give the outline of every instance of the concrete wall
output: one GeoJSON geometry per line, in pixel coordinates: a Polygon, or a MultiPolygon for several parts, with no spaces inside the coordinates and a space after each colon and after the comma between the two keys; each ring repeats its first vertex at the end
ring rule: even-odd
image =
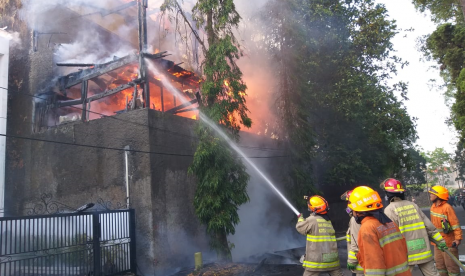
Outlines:
{"type": "MultiPolygon", "coordinates": [[[[129,154],[129,179],[131,208],[136,209],[136,233],[138,265],[145,275],[163,275],[167,270],[192,263],[194,252],[203,251],[208,252],[209,248],[205,228],[197,221],[192,203],[195,189],[195,180],[186,173],[193,157],[166,155],[161,153],[176,154],[193,154],[192,128],[193,120],[161,113],[151,110],[137,110],[109,118],[94,120],[87,123],[76,122],[58,126],[41,133],[33,134],[33,138],[44,140],[109,148],[122,149],[127,146],[136,151],[129,154]]],[[[62,144],[40,141],[32,141],[30,152],[24,153],[31,162],[23,164],[29,168],[21,189],[9,189],[8,196],[16,199],[10,206],[10,211],[19,214],[25,214],[25,207],[31,206],[42,193],[50,193],[55,200],[76,208],[90,202],[96,203],[99,198],[116,203],[124,204],[126,200],[124,151],[62,144]]],[[[10,170],[10,174],[22,173],[22,170],[10,170]]]]}

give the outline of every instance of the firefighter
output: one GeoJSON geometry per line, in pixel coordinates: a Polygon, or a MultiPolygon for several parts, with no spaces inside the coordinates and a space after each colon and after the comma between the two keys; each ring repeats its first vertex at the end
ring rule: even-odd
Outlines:
{"type": "Polygon", "coordinates": [[[329,218],[328,213],[329,207],[327,202],[322,196],[313,196],[309,198],[307,203],[311,215],[305,219],[304,219],[301,213],[299,216],[296,228],[299,233],[307,236],[306,248],[306,252],[303,263],[305,270],[303,276],[318,276],[320,272],[327,272],[332,276],[343,276],[342,272],[340,268],[337,245],[336,240],[335,231],[329,218]]]}
{"type": "Polygon", "coordinates": [[[405,190],[400,181],[392,178],[388,178],[382,182],[380,186],[385,192],[390,204],[385,208],[384,212],[392,221],[396,223],[406,240],[408,252],[408,260],[411,272],[416,264],[425,276],[438,276],[438,272],[434,265],[433,255],[430,246],[429,239],[435,240],[442,251],[447,248],[445,241],[432,223],[415,203],[405,200],[405,190]]]}
{"type": "MultiPolygon", "coordinates": [[[[447,189],[441,186],[433,186],[429,191],[432,204],[430,212],[431,216],[431,221],[443,237],[450,252],[458,258],[458,246],[461,242],[462,238],[462,231],[457,217],[454,210],[447,202],[449,198],[449,194],[447,189]]],[[[450,276],[460,275],[460,268],[447,254],[439,249],[436,245],[434,255],[436,266],[440,275],[443,276],[452,275],[450,276]]]]}
{"type": "MultiPolygon", "coordinates": [[[[360,227],[360,224],[356,223],[356,222],[351,209],[347,208],[346,210],[350,217],[349,226],[346,234],[347,248],[348,255],[347,260],[347,268],[356,274],[363,274],[363,268],[359,264],[356,256],[359,250],[358,248],[357,239],[360,227]]],[[[346,192],[341,196],[342,200],[348,201],[352,190],[350,190],[346,192]]]]}
{"type": "Polygon", "coordinates": [[[357,255],[358,262],[364,269],[364,275],[412,276],[408,264],[408,253],[405,239],[396,224],[389,219],[382,211],[382,201],[378,193],[369,187],[365,186],[361,186],[354,189],[350,195],[348,207],[352,210],[357,223],[361,224],[358,237],[358,241],[359,251],[357,255]]]}

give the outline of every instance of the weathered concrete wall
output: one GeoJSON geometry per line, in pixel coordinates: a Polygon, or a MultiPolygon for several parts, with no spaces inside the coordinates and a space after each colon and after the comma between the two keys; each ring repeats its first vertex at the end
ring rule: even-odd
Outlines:
{"type": "MultiPolygon", "coordinates": [[[[6,26],[9,32],[18,32],[20,40],[14,47],[10,45],[10,55],[8,89],[8,106],[7,135],[29,136],[31,132],[33,99],[30,95],[30,85],[29,76],[31,65],[30,49],[31,41],[31,32],[25,22],[20,19],[19,10],[21,7],[21,0],[14,1],[0,1],[0,26],[6,26]]],[[[30,163],[29,157],[26,153],[30,151],[31,142],[26,140],[16,139],[7,139],[6,145],[7,149],[6,158],[6,173],[5,180],[6,184],[5,199],[5,215],[9,215],[17,213],[15,203],[22,194],[26,191],[26,187],[19,183],[25,183],[25,177],[29,174],[28,169],[30,169],[23,164],[30,163]]]]}
{"type": "Polygon", "coordinates": [[[16,200],[13,209],[24,214],[28,205],[37,201],[37,197],[43,193],[50,193],[55,200],[76,208],[90,202],[96,202],[100,197],[106,201],[125,203],[126,196],[124,152],[107,148],[123,149],[125,145],[136,151],[129,154],[130,196],[130,204],[136,211],[136,232],[138,265],[145,275],[163,275],[167,270],[193,263],[193,253],[199,251],[209,252],[209,248],[205,230],[197,220],[192,203],[195,189],[195,180],[187,174],[187,169],[192,160],[192,156],[174,156],[178,154],[188,155],[193,153],[192,120],[160,113],[152,110],[137,110],[112,117],[96,120],[85,123],[77,122],[58,126],[41,133],[33,134],[36,139],[81,145],[91,145],[103,148],[93,148],[40,141],[32,141],[30,152],[24,153],[31,162],[24,164],[29,170],[20,194],[10,193],[16,200]]]}
{"type": "Polygon", "coordinates": [[[173,154],[151,154],[152,187],[153,217],[154,238],[158,241],[153,249],[155,257],[154,262],[156,266],[156,272],[165,275],[170,271],[163,269],[163,264],[170,264],[164,266],[174,269],[181,266],[193,265],[193,254],[203,250],[206,254],[209,250],[205,227],[199,227],[193,204],[196,182],[193,176],[187,174],[187,170],[191,163],[194,152],[195,135],[193,131],[194,120],[162,113],[149,109],[150,141],[152,151],[173,154]],[[176,154],[186,156],[175,156],[176,154]]]}

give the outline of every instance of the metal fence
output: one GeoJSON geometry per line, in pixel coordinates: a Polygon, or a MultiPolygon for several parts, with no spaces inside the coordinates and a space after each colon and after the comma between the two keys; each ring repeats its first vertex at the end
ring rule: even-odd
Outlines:
{"type": "Polygon", "coordinates": [[[120,210],[38,216],[16,217],[6,217],[0,218],[0,276],[14,276],[76,275],[117,275],[127,272],[135,272],[135,224],[134,209],[120,210]]]}

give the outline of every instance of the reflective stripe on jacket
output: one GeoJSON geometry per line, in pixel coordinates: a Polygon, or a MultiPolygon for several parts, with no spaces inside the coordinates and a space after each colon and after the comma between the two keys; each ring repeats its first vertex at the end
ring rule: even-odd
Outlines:
{"type": "Polygon", "coordinates": [[[358,265],[358,261],[356,256],[359,250],[357,243],[358,234],[360,229],[360,224],[356,223],[355,218],[351,217],[346,235],[347,247],[348,257],[347,262],[358,266],[357,267],[354,271],[353,269],[352,272],[359,274],[363,274],[363,268],[359,265],[358,265]]]}
{"type": "Polygon", "coordinates": [[[363,219],[358,238],[359,253],[357,254],[357,258],[360,264],[364,269],[364,275],[386,275],[411,276],[408,261],[408,253],[405,239],[397,226],[394,222],[387,223],[383,225],[375,218],[370,216],[363,219]]]}
{"type": "Polygon", "coordinates": [[[331,271],[340,268],[335,232],[333,227],[331,221],[327,221],[322,217],[313,213],[306,219],[300,217],[297,223],[296,228],[299,233],[307,236],[306,247],[306,256],[303,265],[306,270],[313,271],[331,271]]]}
{"type": "Polygon", "coordinates": [[[422,264],[433,260],[433,255],[429,243],[429,237],[439,241],[443,240],[433,224],[415,203],[395,197],[393,201],[385,208],[384,212],[391,220],[397,224],[407,243],[409,265],[422,264]]]}
{"type": "Polygon", "coordinates": [[[444,201],[440,201],[437,207],[434,202],[430,209],[431,221],[441,235],[444,239],[448,247],[452,247],[453,240],[462,240],[462,232],[459,221],[457,217],[453,208],[449,204],[444,201]],[[447,234],[443,232],[441,221],[443,219],[447,219],[453,231],[452,231],[447,234]]]}

